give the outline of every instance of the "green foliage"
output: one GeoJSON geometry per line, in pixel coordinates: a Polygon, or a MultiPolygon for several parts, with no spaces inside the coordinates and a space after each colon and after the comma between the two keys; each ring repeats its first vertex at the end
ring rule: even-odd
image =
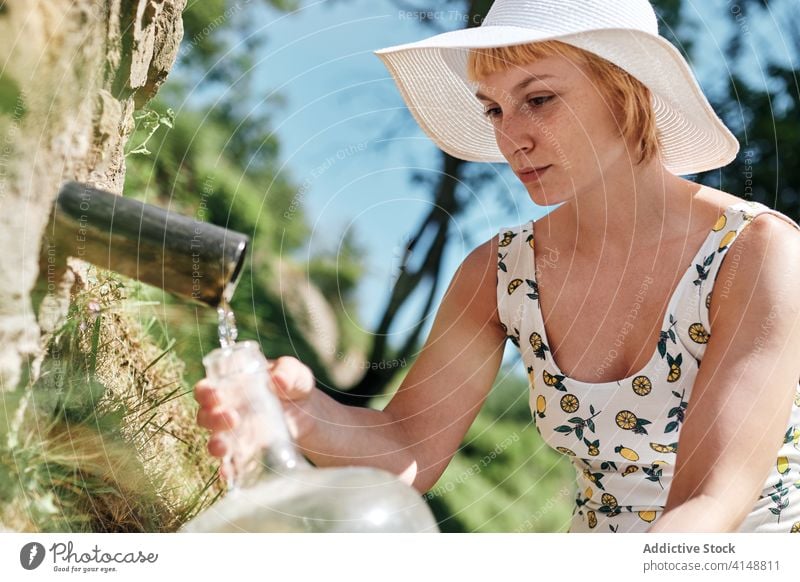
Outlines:
{"type": "Polygon", "coordinates": [[[260,24],[257,15],[259,6],[271,6],[279,10],[287,11],[296,9],[298,2],[294,0],[201,0],[189,2],[183,13],[184,38],[178,55],[182,65],[191,69],[193,76],[203,76],[205,82],[233,80],[236,71],[247,70],[251,54],[264,43],[263,34],[256,34],[260,24]],[[233,50],[231,38],[241,45],[239,50],[233,50]],[[220,59],[220,55],[225,55],[225,59],[220,59]]]}
{"type": "Polygon", "coordinates": [[[516,364],[502,367],[484,404],[481,413],[490,417],[518,423],[522,425],[531,421],[531,412],[529,406],[529,386],[527,380],[518,373],[524,372],[524,366],[519,360],[516,364]]]}
{"type": "Polygon", "coordinates": [[[566,531],[571,517],[575,485],[575,472],[568,460],[548,447],[543,441],[532,423],[528,400],[529,388],[524,378],[510,374],[504,368],[476,420],[470,428],[460,448],[440,479],[425,496],[439,522],[441,530],[447,532],[549,532],[566,531]]]}
{"type": "Polygon", "coordinates": [[[287,175],[274,173],[273,166],[268,165],[260,171],[253,171],[245,166],[238,157],[231,156],[226,148],[239,130],[208,114],[184,109],[175,115],[171,130],[153,130],[151,116],[169,120],[169,107],[157,102],[150,106],[156,114],[143,117],[132,138],[131,143],[148,143],[150,152],[143,152],[138,148],[129,156],[125,190],[127,195],[172,208],[177,212],[248,234],[255,237],[252,247],[266,251],[291,252],[302,245],[309,233],[302,209],[293,205],[296,189],[287,175]],[[292,220],[283,219],[285,213],[291,213],[292,220]]]}
{"type": "Polygon", "coordinates": [[[24,117],[26,109],[22,94],[18,85],[12,78],[0,72],[0,115],[8,115],[18,120],[24,117]]]}
{"type": "Polygon", "coordinates": [[[553,532],[566,531],[572,513],[575,472],[566,459],[545,445],[532,424],[521,425],[514,422],[494,419],[485,414],[480,414],[468,432],[464,444],[435,486],[426,494],[443,531],[474,532],[553,532]]]}
{"type": "Polygon", "coordinates": [[[149,108],[145,108],[134,113],[134,118],[137,124],[146,134],[144,141],[129,150],[125,155],[139,154],[148,155],[151,153],[147,148],[147,143],[161,126],[169,128],[173,127],[175,113],[171,108],[167,108],[165,113],[161,114],[156,111],[149,108]]]}
{"type": "Polygon", "coordinates": [[[229,4],[228,0],[203,0],[189,3],[183,13],[184,37],[180,54],[189,56],[198,62],[205,63],[217,57],[222,51],[224,44],[220,38],[219,32],[225,28],[225,12],[229,4]]]}

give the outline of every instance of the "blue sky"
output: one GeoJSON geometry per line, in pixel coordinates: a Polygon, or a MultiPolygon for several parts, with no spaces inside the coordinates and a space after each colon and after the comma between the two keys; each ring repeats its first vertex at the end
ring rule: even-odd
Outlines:
{"type": "MultiPolygon", "coordinates": [[[[411,119],[390,76],[373,51],[386,46],[414,41],[436,33],[387,0],[349,0],[337,2],[325,1],[304,2],[301,9],[288,15],[268,10],[262,32],[268,40],[251,73],[254,86],[264,97],[277,90],[287,103],[273,116],[273,127],[281,143],[284,168],[302,188],[302,201],[313,229],[306,252],[322,249],[335,251],[344,231],[353,231],[359,244],[367,250],[367,271],[358,292],[358,312],[352,316],[369,330],[374,326],[393,281],[408,237],[431,206],[428,188],[411,185],[409,177],[412,168],[428,173],[438,173],[438,151],[411,119]]],[[[501,177],[494,187],[507,190],[517,207],[512,214],[497,205],[496,197],[480,193],[469,215],[454,220],[457,237],[449,246],[436,301],[426,320],[425,335],[430,328],[435,310],[457,266],[470,250],[497,232],[498,228],[541,217],[551,209],[534,206],[523,186],[501,165],[496,165],[501,177]]],[[[730,34],[742,34],[743,29],[724,25],[724,11],[732,9],[728,0],[706,0],[689,4],[689,12],[695,24],[696,59],[692,60],[705,91],[714,91],[726,76],[721,50],[730,34]]],[[[750,32],[745,41],[759,48],[775,25],[768,22],[747,21],[750,32]]],[[[764,57],[751,56],[747,75],[758,84],[764,57]]],[[[415,320],[419,307],[401,317],[394,331],[402,335],[415,320]]],[[[442,27],[458,28],[464,25],[456,13],[447,12],[437,21],[442,27]]],[[[778,44],[766,42],[767,50],[782,51],[778,44]]]]}

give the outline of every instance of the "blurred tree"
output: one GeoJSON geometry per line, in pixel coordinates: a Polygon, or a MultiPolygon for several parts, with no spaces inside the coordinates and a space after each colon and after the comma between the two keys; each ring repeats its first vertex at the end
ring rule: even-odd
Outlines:
{"type": "Polygon", "coordinates": [[[726,51],[731,73],[724,93],[714,104],[729,126],[733,128],[742,146],[742,151],[734,162],[717,173],[701,176],[699,180],[710,185],[729,189],[734,194],[766,204],[795,219],[800,219],[800,66],[800,13],[792,0],[744,0],[725,11],[733,29],[726,51]],[[753,74],[753,61],[760,69],[753,74]]]}

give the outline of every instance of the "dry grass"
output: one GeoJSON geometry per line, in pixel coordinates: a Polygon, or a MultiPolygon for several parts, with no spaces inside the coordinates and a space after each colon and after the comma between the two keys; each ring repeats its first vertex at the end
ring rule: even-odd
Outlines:
{"type": "Polygon", "coordinates": [[[6,419],[14,415],[9,406],[19,406],[18,420],[0,443],[0,527],[17,531],[83,531],[104,532],[173,531],[214,500],[223,488],[216,477],[216,467],[205,451],[205,434],[194,424],[195,406],[189,388],[182,379],[183,365],[168,346],[157,346],[126,308],[128,304],[124,282],[104,272],[96,284],[76,283],[69,314],[63,325],[46,339],[47,353],[36,381],[16,395],[5,399],[6,419]]]}

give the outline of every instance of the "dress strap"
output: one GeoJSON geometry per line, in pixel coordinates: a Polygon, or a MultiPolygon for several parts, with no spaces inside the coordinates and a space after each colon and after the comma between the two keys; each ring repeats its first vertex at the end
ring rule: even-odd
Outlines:
{"type": "Polygon", "coordinates": [[[508,338],[519,348],[520,343],[521,329],[524,319],[525,304],[523,300],[527,289],[536,283],[531,279],[534,268],[531,250],[533,240],[532,235],[531,222],[519,225],[501,228],[498,233],[497,284],[496,294],[499,318],[508,338]]]}

